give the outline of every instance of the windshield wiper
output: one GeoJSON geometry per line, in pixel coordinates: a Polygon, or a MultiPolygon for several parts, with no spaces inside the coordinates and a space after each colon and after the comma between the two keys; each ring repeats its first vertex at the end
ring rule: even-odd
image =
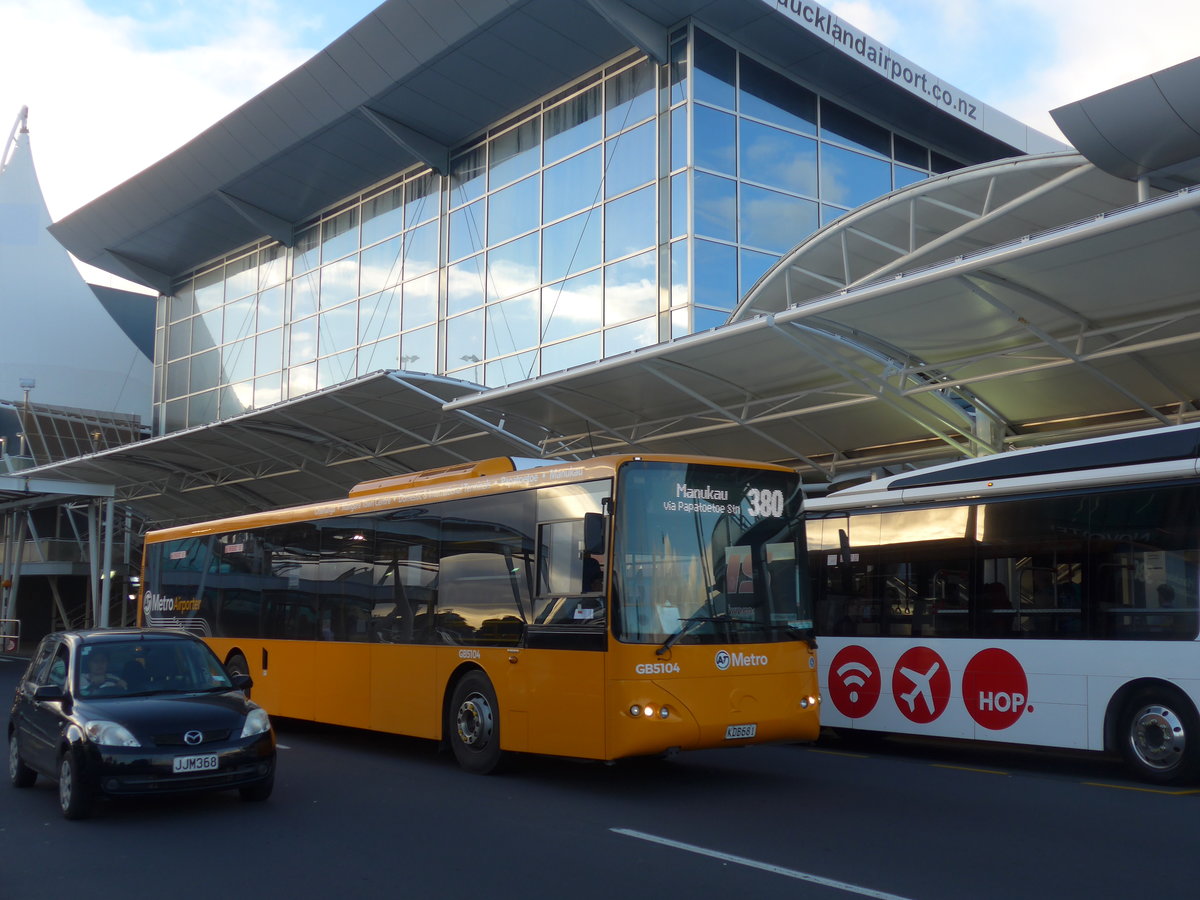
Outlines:
{"type": "Polygon", "coordinates": [[[664,655],[675,642],[688,633],[698,624],[745,624],[757,626],[761,624],[753,620],[732,617],[727,614],[721,614],[714,616],[693,616],[682,620],[680,629],[666,639],[656,651],[656,655],[664,655]]]}

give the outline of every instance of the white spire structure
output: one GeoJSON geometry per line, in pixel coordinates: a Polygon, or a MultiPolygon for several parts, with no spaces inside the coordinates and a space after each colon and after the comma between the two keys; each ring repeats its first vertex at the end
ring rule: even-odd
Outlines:
{"type": "Polygon", "coordinates": [[[35,403],[136,415],[148,424],[152,397],[152,363],[110,316],[74,266],[66,250],[46,231],[51,221],[34,167],[27,124],[29,108],[23,107],[0,153],[0,400],[20,400],[29,390],[35,403]]]}

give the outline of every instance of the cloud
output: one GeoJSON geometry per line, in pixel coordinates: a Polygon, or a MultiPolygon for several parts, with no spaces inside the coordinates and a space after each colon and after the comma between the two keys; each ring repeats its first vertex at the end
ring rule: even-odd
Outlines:
{"type": "Polygon", "coordinates": [[[58,219],[164,157],[311,56],[316,48],[299,46],[303,25],[273,3],[234,4],[219,2],[168,4],[164,14],[145,19],[127,15],[102,15],[80,0],[0,0],[0,15],[6,38],[0,58],[0,119],[15,116],[23,104],[30,107],[31,146],[51,217],[58,219]]]}

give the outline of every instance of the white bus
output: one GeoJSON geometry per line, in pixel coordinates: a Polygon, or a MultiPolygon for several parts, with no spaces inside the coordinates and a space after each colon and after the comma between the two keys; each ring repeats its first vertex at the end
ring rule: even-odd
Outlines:
{"type": "Polygon", "coordinates": [[[1200,592],[1200,425],[1186,425],[1004,454],[892,476],[807,502],[810,563],[816,594],[816,623],[822,646],[820,678],[827,692],[821,722],[835,728],[1119,752],[1140,777],[1159,783],[1188,782],[1200,775],[1200,649],[1197,639],[1200,592]]]}

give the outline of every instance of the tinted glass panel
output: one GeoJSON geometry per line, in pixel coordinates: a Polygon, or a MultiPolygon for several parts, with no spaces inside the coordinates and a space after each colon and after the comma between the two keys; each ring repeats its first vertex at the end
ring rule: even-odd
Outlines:
{"type": "Polygon", "coordinates": [[[320,333],[318,344],[322,356],[351,348],[358,342],[359,330],[359,304],[350,303],[320,314],[320,333]]]}
{"type": "Polygon", "coordinates": [[[825,138],[887,156],[891,154],[890,131],[830,101],[821,100],[821,135],[825,138]]]}
{"type": "Polygon", "coordinates": [[[736,82],[736,53],[732,48],[701,30],[694,29],[694,99],[733,109],[735,100],[734,90],[736,82]]]}
{"type": "Polygon", "coordinates": [[[433,273],[405,284],[403,290],[403,303],[402,326],[406,330],[436,321],[438,306],[438,273],[433,273]]]}
{"type": "Polygon", "coordinates": [[[402,275],[402,238],[396,237],[365,250],[361,253],[361,267],[360,272],[361,290],[365,293],[372,293],[400,282],[402,275]]]}
{"type": "Polygon", "coordinates": [[[352,208],[322,223],[322,260],[329,261],[344,256],[357,250],[359,245],[358,234],[358,208],[352,208]]]}
{"type": "Polygon", "coordinates": [[[465,363],[479,363],[484,356],[483,337],[483,325],[484,321],[483,310],[477,310],[467,314],[448,319],[446,323],[446,338],[447,369],[457,369],[465,363]]]}
{"type": "Polygon", "coordinates": [[[817,144],[815,140],[749,121],[742,121],[740,150],[742,178],[812,197],[817,196],[817,144]]]}
{"type": "Polygon", "coordinates": [[[654,114],[656,67],[646,60],[605,81],[606,134],[612,134],[654,114]]]}
{"type": "Polygon", "coordinates": [[[404,237],[404,276],[405,280],[436,270],[438,266],[438,223],[433,222],[411,230],[404,237]]]}
{"type": "Polygon", "coordinates": [[[747,185],[742,185],[740,203],[743,244],[782,254],[817,229],[817,206],[815,202],[747,185]]]}
{"type": "Polygon", "coordinates": [[[451,160],[450,187],[450,203],[452,207],[459,206],[483,196],[486,184],[486,147],[481,145],[451,160]]]}
{"type": "Polygon", "coordinates": [[[605,259],[612,259],[650,247],[656,242],[656,213],[655,190],[652,186],[607,203],[605,210],[605,259]]]}
{"type": "Polygon", "coordinates": [[[778,261],[779,257],[747,250],[743,250],[740,254],[741,266],[739,288],[739,295],[744,296],[757,281],[774,263],[778,261]]]}
{"type": "Polygon", "coordinates": [[[401,338],[401,354],[400,358],[401,368],[416,371],[432,373],[437,372],[437,326],[429,327],[406,333],[401,338]]]}
{"type": "Polygon", "coordinates": [[[737,241],[737,185],[735,181],[697,171],[694,176],[695,219],[694,228],[696,234],[730,241],[737,241]]]}
{"type": "Polygon", "coordinates": [[[542,373],[546,374],[564,370],[573,366],[595,361],[601,358],[601,338],[599,332],[545,347],[541,350],[542,364],[542,373]]]}
{"type": "Polygon", "coordinates": [[[490,160],[490,186],[493,190],[528,174],[537,169],[540,163],[540,119],[533,118],[494,138],[491,143],[490,160]]]}
{"type": "Polygon", "coordinates": [[[486,336],[488,357],[502,356],[535,346],[539,337],[539,315],[538,292],[489,305],[486,311],[486,336]]]}
{"type": "Polygon", "coordinates": [[[606,142],[605,195],[611,197],[653,180],[656,170],[655,143],[655,122],[649,122],[606,142]]]}
{"type": "Polygon", "coordinates": [[[325,308],[338,305],[358,295],[358,259],[355,255],[328,265],[322,269],[320,293],[320,307],[325,308]]]}
{"type": "Polygon", "coordinates": [[[359,302],[358,337],[360,343],[369,343],[377,341],[384,337],[398,333],[400,324],[400,288],[393,288],[378,294],[364,298],[359,302]]]}
{"type": "Polygon", "coordinates": [[[696,303],[731,310],[737,298],[737,251],[735,247],[702,240],[695,240],[695,274],[694,299],[696,303]]]}
{"type": "Polygon", "coordinates": [[[537,286],[539,277],[539,234],[535,232],[491,250],[487,255],[489,299],[498,299],[525,292],[537,286]]]}
{"type": "Polygon", "coordinates": [[[601,137],[600,103],[602,88],[598,85],[547,110],[543,116],[545,134],[544,151],[546,163],[562,158],[598,141],[601,137]]]}
{"type": "Polygon", "coordinates": [[[441,178],[434,173],[429,173],[405,184],[405,224],[409,227],[436,217],[439,212],[441,178]]]}
{"type": "Polygon", "coordinates": [[[485,301],[486,293],[484,258],[482,254],[450,267],[448,271],[447,286],[447,312],[453,314],[481,305],[485,301]]]}
{"type": "Polygon", "coordinates": [[[457,259],[476,253],[483,249],[485,240],[484,220],[485,210],[485,201],[480,201],[451,213],[449,227],[449,250],[451,259],[457,259]]]}
{"type": "Polygon", "coordinates": [[[539,225],[540,193],[540,178],[535,176],[516,183],[493,194],[489,197],[488,244],[496,244],[535,228],[539,225]]]}
{"type": "Polygon", "coordinates": [[[735,175],[737,162],[736,145],[736,119],[733,115],[706,107],[697,105],[695,109],[694,122],[694,164],[698,167],[735,175]]]}
{"type": "Polygon", "coordinates": [[[648,318],[612,328],[606,330],[604,334],[604,355],[608,357],[655,344],[658,340],[658,318],[648,318]]]}
{"type": "Polygon", "coordinates": [[[601,260],[601,225],[602,215],[600,209],[593,209],[543,229],[543,249],[542,276],[544,282],[557,280],[565,276],[599,264],[601,260]]]}
{"type": "Polygon", "coordinates": [[[400,233],[403,226],[403,187],[398,187],[365,201],[362,214],[362,241],[365,246],[400,233]]]}
{"type": "Polygon", "coordinates": [[[543,218],[549,222],[592,205],[599,201],[602,170],[602,151],[600,147],[595,147],[546,169],[544,175],[543,218]]]}
{"type": "Polygon", "coordinates": [[[609,266],[605,269],[604,320],[606,325],[613,325],[653,314],[657,309],[656,253],[649,252],[609,266]]]}
{"type": "Polygon", "coordinates": [[[821,197],[823,201],[854,208],[862,205],[891,191],[891,165],[886,161],[824,144],[821,151],[821,197]]]}
{"type": "Polygon", "coordinates": [[[541,335],[543,341],[554,341],[599,328],[602,320],[602,303],[601,272],[595,271],[546,288],[543,292],[541,335]]]}
{"type": "Polygon", "coordinates": [[[816,134],[817,110],[817,98],[814,93],[796,84],[786,77],[743,55],[740,60],[740,79],[739,112],[808,134],[816,134]]]}

